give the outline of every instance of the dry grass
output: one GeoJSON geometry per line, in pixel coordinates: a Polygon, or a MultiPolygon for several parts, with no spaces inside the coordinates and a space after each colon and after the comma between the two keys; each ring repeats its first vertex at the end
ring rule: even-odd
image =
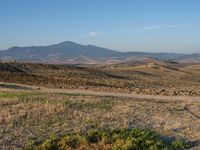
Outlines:
{"type": "Polygon", "coordinates": [[[67,66],[55,65],[29,64],[8,64],[10,67],[7,69],[0,70],[0,82],[7,82],[24,84],[29,85],[35,85],[43,87],[55,88],[66,89],[88,89],[96,91],[108,92],[133,93],[139,93],[155,95],[173,95],[196,96],[200,96],[200,73],[198,69],[200,65],[176,65],[170,65],[166,64],[156,68],[153,67],[137,66],[119,67],[121,66],[114,67],[114,66],[86,68],[71,67],[67,66]],[[12,72],[10,68],[17,68],[19,71],[12,72]]]}
{"type": "Polygon", "coordinates": [[[147,100],[115,97],[109,96],[97,96],[73,94],[49,93],[34,91],[9,91],[9,90],[0,95],[0,148],[10,149],[15,148],[20,148],[29,144],[31,140],[43,141],[51,135],[54,134],[61,135],[69,133],[85,132],[91,129],[104,129],[127,128],[133,128],[137,127],[142,128],[149,128],[169,137],[173,136],[190,140],[196,140],[200,139],[200,130],[199,126],[200,122],[199,116],[200,110],[199,111],[200,102],[192,102],[188,103],[176,101],[169,101],[147,100]]]}
{"type": "Polygon", "coordinates": [[[184,100],[180,101],[176,100],[171,101],[167,100],[143,99],[119,96],[113,94],[109,96],[105,92],[122,93],[134,93],[154,95],[163,95],[194,96],[198,98],[200,95],[200,78],[199,65],[192,65],[188,64],[184,65],[162,65],[158,67],[132,66],[109,66],[103,67],[83,68],[55,65],[31,64],[22,64],[15,63],[11,64],[6,64],[6,66],[0,67],[0,82],[18,83],[28,85],[35,85],[36,88],[23,86],[0,84],[0,149],[18,149],[28,145],[32,140],[37,141],[45,141],[50,135],[54,134],[61,136],[65,134],[86,132],[91,129],[148,128],[155,131],[163,136],[181,138],[188,140],[195,141],[200,140],[200,101],[184,100]],[[37,86],[61,89],[86,89],[103,93],[100,95],[59,93],[41,90],[37,86]]]}

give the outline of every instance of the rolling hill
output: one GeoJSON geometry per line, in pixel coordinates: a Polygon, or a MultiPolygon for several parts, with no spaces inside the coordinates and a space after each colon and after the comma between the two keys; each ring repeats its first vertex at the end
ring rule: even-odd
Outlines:
{"type": "Polygon", "coordinates": [[[42,63],[46,63],[79,64],[89,64],[110,63],[117,62],[126,60],[132,58],[132,59],[137,58],[144,58],[149,57],[164,60],[168,60],[181,61],[188,60],[191,62],[200,62],[199,55],[200,54],[191,54],[191,55],[171,53],[157,53],[135,52],[121,52],[104,48],[91,45],[84,45],[78,44],[70,41],[66,41],[61,43],[52,45],[44,46],[19,47],[12,47],[6,50],[0,51],[0,59],[3,60],[11,60],[15,59],[18,61],[35,62],[42,63]]]}

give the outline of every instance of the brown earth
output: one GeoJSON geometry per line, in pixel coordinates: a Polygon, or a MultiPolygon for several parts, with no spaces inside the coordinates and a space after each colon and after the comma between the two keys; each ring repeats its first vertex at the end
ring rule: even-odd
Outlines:
{"type": "Polygon", "coordinates": [[[117,66],[93,67],[73,67],[61,65],[51,65],[19,63],[12,63],[10,64],[0,64],[0,82],[6,82],[23,84],[39,86],[52,88],[67,89],[87,89],[95,91],[123,93],[130,93],[158,95],[171,95],[194,96],[200,96],[200,65],[184,64],[186,65],[170,64],[164,64],[152,65],[132,66],[117,66]]]}
{"type": "Polygon", "coordinates": [[[29,144],[32,140],[41,142],[53,134],[61,135],[74,132],[83,132],[92,128],[132,128],[136,127],[141,128],[149,128],[167,137],[174,137],[188,140],[196,143],[193,148],[199,150],[200,142],[200,99],[200,65],[188,64],[153,64],[137,66],[126,65],[128,66],[113,65],[101,67],[76,67],[60,65],[28,64],[10,63],[12,64],[0,64],[0,145],[0,149],[19,149],[29,144]]]}
{"type": "Polygon", "coordinates": [[[163,96],[130,94],[121,94],[107,93],[87,91],[77,90],[61,90],[33,87],[27,86],[27,89],[22,89],[26,86],[16,85],[15,87],[11,84],[4,83],[4,87],[0,87],[0,130],[0,149],[19,149],[30,144],[31,141],[42,141],[44,140],[53,134],[62,135],[67,133],[82,132],[86,131],[92,128],[108,129],[123,128],[148,128],[157,132],[169,138],[174,137],[183,139],[194,142],[194,147],[199,148],[200,132],[200,100],[197,98],[174,96],[166,96],[162,98],[163,96]]]}

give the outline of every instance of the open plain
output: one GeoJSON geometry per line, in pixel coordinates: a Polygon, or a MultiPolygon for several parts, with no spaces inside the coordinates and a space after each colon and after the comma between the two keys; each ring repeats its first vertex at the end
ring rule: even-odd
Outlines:
{"type": "MultiPolygon", "coordinates": [[[[167,139],[183,139],[192,143],[191,149],[198,149],[200,137],[200,65],[196,64],[181,64],[170,62],[155,62],[151,63],[143,62],[129,62],[112,65],[102,66],[90,66],[80,67],[60,65],[31,64],[27,63],[0,63],[0,144],[0,149],[17,149],[26,148],[32,141],[43,142],[53,134],[60,136],[73,133],[83,133],[92,129],[119,129],[123,128],[127,129],[140,128],[149,129],[161,135],[167,139]]],[[[97,146],[89,149],[106,149],[105,147],[97,146]]]]}

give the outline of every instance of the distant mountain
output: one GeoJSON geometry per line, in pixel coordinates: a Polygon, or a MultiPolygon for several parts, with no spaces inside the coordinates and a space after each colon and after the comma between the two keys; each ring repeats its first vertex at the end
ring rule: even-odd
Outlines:
{"type": "Polygon", "coordinates": [[[200,53],[195,53],[193,54],[183,55],[176,58],[176,61],[184,63],[200,63],[200,53]]]}
{"type": "Polygon", "coordinates": [[[192,57],[196,55],[197,54],[190,55],[171,53],[157,53],[135,52],[121,52],[104,48],[99,47],[91,45],[83,45],[68,41],[57,44],[46,46],[42,46],[20,47],[12,47],[7,50],[1,51],[0,52],[0,59],[7,60],[11,59],[15,59],[18,61],[38,62],[41,63],[67,63],[76,64],[85,63],[92,64],[99,63],[112,62],[129,59],[132,58],[139,58],[150,57],[158,59],[173,60],[182,60],[182,58],[192,57]]]}

